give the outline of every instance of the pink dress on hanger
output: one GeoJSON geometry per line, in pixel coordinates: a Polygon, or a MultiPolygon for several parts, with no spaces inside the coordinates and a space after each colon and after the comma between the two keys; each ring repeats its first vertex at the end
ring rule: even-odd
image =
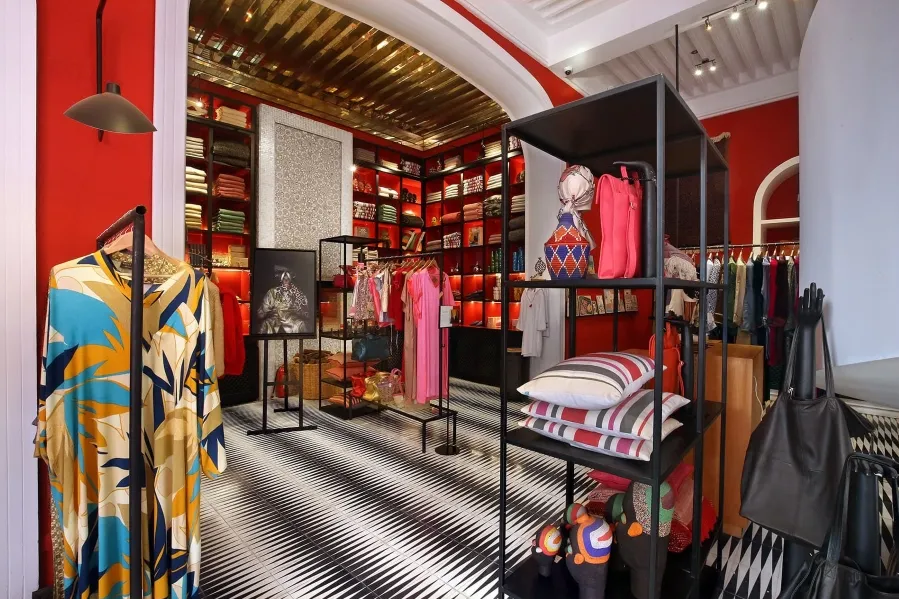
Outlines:
{"type": "Polygon", "coordinates": [[[437,277],[441,274],[435,267],[414,274],[411,278],[411,288],[414,312],[416,341],[416,384],[415,399],[417,403],[426,403],[441,396],[439,380],[442,378],[442,398],[447,398],[449,393],[448,378],[448,329],[439,330],[439,311],[441,305],[453,306],[452,289],[448,278],[444,273],[442,285],[438,285],[437,277]],[[438,334],[442,335],[442,353],[438,343],[438,334]],[[440,362],[442,358],[442,377],[440,362]]]}

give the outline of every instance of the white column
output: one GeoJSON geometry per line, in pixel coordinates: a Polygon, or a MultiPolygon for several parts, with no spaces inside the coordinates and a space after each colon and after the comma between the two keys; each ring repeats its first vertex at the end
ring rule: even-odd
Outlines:
{"type": "Polygon", "coordinates": [[[157,129],[153,142],[152,237],[157,246],[169,255],[180,259],[184,256],[185,240],[184,207],[185,203],[184,188],[187,80],[188,12],[191,0],[156,1],[153,122],[157,129]]]}
{"type": "Polygon", "coordinates": [[[0,288],[0,376],[0,491],[0,597],[29,597],[38,586],[38,536],[37,463],[33,456],[34,419],[37,412],[37,348],[35,255],[36,247],[36,76],[37,38],[36,4],[35,0],[0,0],[0,89],[0,195],[4,209],[4,218],[0,220],[0,249],[3,284],[0,288]]]}
{"type": "Polygon", "coordinates": [[[899,207],[896,178],[899,161],[899,113],[896,109],[896,99],[899,95],[899,68],[895,65],[899,50],[899,38],[895,30],[899,17],[899,2],[892,0],[819,0],[810,22],[802,48],[799,67],[800,99],[800,187],[801,249],[800,284],[803,288],[813,281],[826,292],[826,315],[836,364],[842,365],[899,357],[899,325],[896,308],[899,297],[899,269],[894,265],[899,207]]]}

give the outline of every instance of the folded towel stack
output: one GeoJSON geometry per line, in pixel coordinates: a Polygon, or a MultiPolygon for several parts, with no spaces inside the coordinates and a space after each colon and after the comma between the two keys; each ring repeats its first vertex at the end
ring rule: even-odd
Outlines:
{"type": "Polygon", "coordinates": [[[234,141],[215,141],[212,146],[213,158],[217,161],[234,166],[245,167],[249,167],[250,149],[246,144],[234,141]]]}
{"type": "Polygon", "coordinates": [[[230,266],[247,267],[248,265],[248,258],[246,246],[240,245],[229,245],[230,266]]]}
{"type": "Polygon", "coordinates": [[[204,103],[202,99],[198,98],[186,97],[186,109],[188,116],[191,116],[203,118],[207,118],[208,114],[204,103]]]}
{"type": "Polygon", "coordinates": [[[185,206],[185,224],[188,230],[202,230],[202,206],[195,204],[187,203],[185,206]]]}
{"type": "Polygon", "coordinates": [[[526,228],[525,227],[525,216],[518,216],[520,217],[511,218],[509,221],[509,230],[512,231],[526,228]]]}
{"type": "Polygon", "coordinates": [[[219,232],[240,234],[244,232],[245,215],[242,211],[230,210],[221,208],[219,209],[212,227],[213,231],[219,232]]]}
{"type": "Polygon", "coordinates": [[[383,223],[396,224],[398,223],[397,216],[397,212],[395,207],[387,204],[378,205],[377,212],[378,220],[383,223]]]}
{"type": "Polygon", "coordinates": [[[414,213],[408,212],[403,212],[401,216],[401,223],[403,227],[420,228],[424,227],[424,222],[422,218],[414,213]]]}
{"type": "Polygon", "coordinates": [[[462,159],[460,155],[457,155],[452,157],[446,158],[444,164],[444,170],[447,170],[459,167],[462,163],[462,159]]]}
{"type": "Polygon", "coordinates": [[[514,196],[511,201],[511,214],[520,214],[525,212],[525,203],[526,203],[524,194],[519,194],[521,195],[514,196]]]}
{"type": "Polygon", "coordinates": [[[484,150],[484,157],[491,157],[499,155],[501,153],[502,145],[501,140],[496,140],[485,145],[484,150]]]}
{"type": "Polygon", "coordinates": [[[463,180],[463,194],[466,195],[478,193],[482,192],[484,189],[484,182],[483,175],[477,175],[477,176],[463,180]]]}
{"type": "Polygon", "coordinates": [[[525,239],[525,229],[518,229],[509,232],[508,238],[510,242],[523,242],[525,239]]]}
{"type": "Polygon", "coordinates": [[[488,217],[498,217],[502,215],[502,199],[500,195],[496,194],[497,195],[492,195],[487,198],[484,203],[484,214],[488,217]]]}
{"type": "Polygon", "coordinates": [[[443,236],[443,244],[445,248],[460,248],[462,244],[461,243],[462,240],[460,232],[454,232],[443,236]]]}
{"type": "Polygon", "coordinates": [[[439,238],[434,240],[428,241],[425,245],[425,251],[433,251],[442,249],[442,242],[439,238]]]}
{"type": "Polygon", "coordinates": [[[375,154],[373,150],[362,148],[354,148],[354,159],[373,163],[375,162],[375,154]]]}
{"type": "Polygon", "coordinates": [[[399,164],[390,160],[382,158],[380,161],[381,165],[394,170],[399,170],[399,164]]]}
{"type": "Polygon", "coordinates": [[[451,224],[459,223],[462,218],[462,212],[453,212],[444,215],[442,219],[442,224],[446,225],[451,224]]]}
{"type": "Polygon", "coordinates": [[[202,138],[187,136],[186,139],[186,156],[192,158],[205,159],[205,151],[204,142],[202,138]]]}
{"type": "Polygon", "coordinates": [[[502,186],[502,173],[500,172],[489,177],[487,183],[487,190],[499,188],[502,186]]]}
{"type": "Polygon", "coordinates": [[[408,161],[404,159],[400,161],[400,169],[405,172],[411,174],[415,176],[421,176],[421,164],[416,162],[408,161]]]}
{"type": "Polygon", "coordinates": [[[502,241],[502,234],[498,233],[496,233],[489,236],[488,241],[488,245],[500,245],[502,241]]]}
{"type": "Polygon", "coordinates": [[[384,187],[379,187],[378,195],[384,197],[388,197],[392,199],[399,199],[399,192],[393,189],[384,187]]]}
{"type": "Polygon", "coordinates": [[[426,203],[431,203],[438,202],[442,199],[442,195],[441,191],[434,191],[426,194],[426,203]]]}
{"type": "Polygon", "coordinates": [[[449,199],[458,197],[460,193],[460,184],[456,183],[456,184],[447,185],[444,191],[444,198],[449,199]]]}
{"type": "Polygon", "coordinates": [[[213,189],[214,196],[239,199],[243,200],[247,198],[245,186],[246,186],[245,180],[241,177],[221,173],[216,178],[213,189]]]}
{"type": "Polygon", "coordinates": [[[464,221],[468,222],[470,221],[481,220],[483,217],[483,205],[479,202],[476,203],[468,204],[463,207],[463,211],[464,221]]]}
{"type": "Polygon", "coordinates": [[[248,125],[247,114],[243,111],[234,109],[224,106],[222,106],[215,110],[215,120],[224,123],[247,129],[248,125]]]}
{"type": "Polygon", "coordinates": [[[186,191],[191,192],[204,194],[208,193],[208,186],[206,182],[206,171],[192,167],[187,166],[185,170],[186,185],[186,191]]]}
{"type": "Polygon", "coordinates": [[[370,220],[374,220],[376,215],[376,204],[359,201],[353,201],[353,214],[354,218],[370,220]]]}

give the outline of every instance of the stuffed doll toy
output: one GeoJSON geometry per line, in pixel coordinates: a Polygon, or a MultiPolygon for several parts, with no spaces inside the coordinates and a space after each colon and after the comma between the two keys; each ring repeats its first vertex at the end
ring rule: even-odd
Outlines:
{"type": "Polygon", "coordinates": [[[568,534],[569,548],[566,563],[572,577],[579,583],[579,599],[604,599],[608,572],[608,566],[612,545],[612,531],[604,519],[595,517],[584,511],[571,527],[568,534]]]}
{"type": "Polygon", "coordinates": [[[544,577],[549,577],[551,573],[551,567],[562,546],[563,536],[558,526],[551,524],[545,524],[538,532],[532,544],[531,552],[537,562],[539,574],[544,577]]]}
{"type": "Polygon", "coordinates": [[[623,560],[631,570],[631,593],[637,599],[654,599],[660,596],[661,584],[667,560],[668,542],[674,509],[674,497],[669,484],[665,482],[660,485],[660,499],[659,526],[657,532],[651,529],[652,486],[646,484],[633,482],[624,495],[622,511],[616,521],[616,536],[619,550],[623,560]],[[652,556],[650,556],[652,534],[659,538],[656,555],[656,589],[650,589],[649,573],[652,556]]]}

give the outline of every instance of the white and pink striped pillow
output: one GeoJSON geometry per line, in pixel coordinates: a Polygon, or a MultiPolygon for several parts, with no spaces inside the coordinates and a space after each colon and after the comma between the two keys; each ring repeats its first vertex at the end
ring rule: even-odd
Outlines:
{"type": "MultiPolygon", "coordinates": [[[[653,448],[652,441],[622,438],[590,431],[534,417],[530,417],[519,423],[520,426],[529,428],[542,435],[554,439],[565,442],[573,446],[595,452],[618,457],[643,461],[650,461],[653,448]]],[[[668,419],[662,426],[662,440],[683,425],[674,419],[668,419]]]]}
{"type": "MultiPolygon", "coordinates": [[[[542,401],[535,401],[520,409],[526,415],[595,432],[624,438],[652,440],[654,408],[654,390],[640,390],[615,407],[598,410],[588,410],[565,407],[542,401]]],[[[689,404],[688,399],[674,393],[663,393],[662,402],[662,418],[663,424],[677,410],[689,404]]]]}
{"type": "Polygon", "coordinates": [[[567,359],[550,368],[519,388],[519,392],[533,400],[539,400],[562,406],[590,410],[609,408],[615,406],[634,393],[654,376],[655,361],[649,358],[627,353],[600,352],[567,359]]]}

